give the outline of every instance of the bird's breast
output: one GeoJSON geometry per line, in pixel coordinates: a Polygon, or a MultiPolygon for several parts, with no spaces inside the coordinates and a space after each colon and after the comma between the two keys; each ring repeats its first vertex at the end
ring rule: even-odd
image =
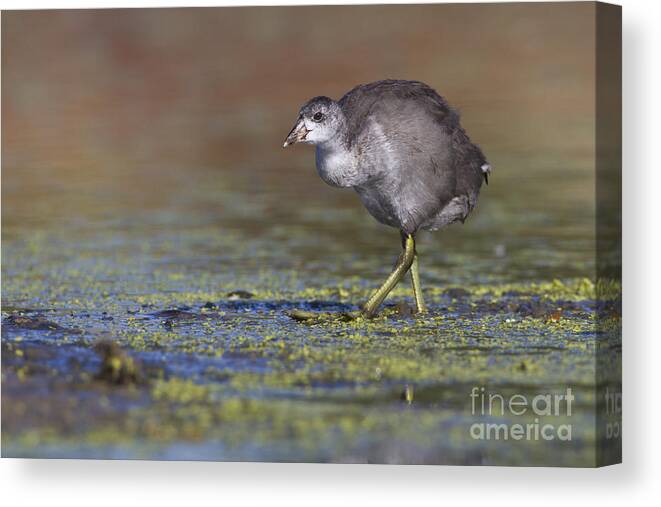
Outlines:
{"type": "Polygon", "coordinates": [[[349,150],[317,146],[316,153],[316,164],[317,170],[320,176],[327,184],[338,187],[352,187],[360,184],[362,180],[357,161],[353,155],[349,150]]]}
{"type": "Polygon", "coordinates": [[[362,203],[370,214],[380,223],[394,227],[401,228],[401,222],[397,212],[397,206],[392,198],[392,194],[383,188],[378,184],[367,184],[369,185],[357,186],[355,189],[359,196],[362,203]]]}

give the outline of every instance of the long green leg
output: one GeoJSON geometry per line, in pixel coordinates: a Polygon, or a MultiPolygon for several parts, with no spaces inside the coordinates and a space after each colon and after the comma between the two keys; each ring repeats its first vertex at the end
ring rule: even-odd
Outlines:
{"type": "Polygon", "coordinates": [[[414,295],[416,305],[417,313],[425,313],[426,311],[420,280],[419,270],[418,257],[417,253],[414,253],[413,262],[412,262],[410,271],[412,284],[414,295]]]}
{"type": "Polygon", "coordinates": [[[407,235],[404,239],[404,250],[400,255],[394,269],[383,284],[373,293],[364,306],[362,312],[365,317],[370,318],[374,316],[382,302],[393,289],[402,279],[411,266],[415,256],[415,247],[414,240],[412,235],[407,235]]]}

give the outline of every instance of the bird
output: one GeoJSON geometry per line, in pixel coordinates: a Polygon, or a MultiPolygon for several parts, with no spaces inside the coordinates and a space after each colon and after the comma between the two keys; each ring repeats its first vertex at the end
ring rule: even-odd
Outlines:
{"type": "Polygon", "coordinates": [[[331,186],[354,189],[367,211],[379,222],[399,230],[402,241],[402,250],[392,272],[381,286],[373,292],[358,314],[366,318],[373,318],[387,296],[410,270],[416,313],[421,314],[427,311],[423,296],[415,237],[420,230],[435,231],[458,222],[463,223],[476,206],[483,180],[487,185],[491,167],[480,147],[472,142],[460,122],[460,114],[430,86],[420,81],[387,79],[356,86],[336,101],[326,96],[317,96],[304,103],[293,127],[284,142],[283,148],[298,143],[314,145],[317,171],[322,180],[331,186]]]}

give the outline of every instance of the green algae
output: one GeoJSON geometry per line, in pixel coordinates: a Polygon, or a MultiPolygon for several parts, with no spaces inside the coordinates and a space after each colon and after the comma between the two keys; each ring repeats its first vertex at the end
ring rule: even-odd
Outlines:
{"type": "MultiPolygon", "coordinates": [[[[160,299],[155,293],[150,303],[126,313],[138,303],[129,296],[128,304],[115,301],[86,321],[103,323],[101,330],[147,363],[154,352],[168,356],[168,362],[151,369],[149,387],[139,388],[143,401],[135,407],[125,393],[110,401],[111,422],[93,417],[75,426],[37,423],[28,426],[12,404],[7,404],[4,444],[17,453],[79,445],[102,451],[111,445],[135,450],[125,456],[159,456],[178,442],[224,442],[217,457],[230,457],[247,452],[246,446],[262,447],[264,458],[277,455],[287,441],[291,459],[342,461],[358,449],[370,459],[388,461],[393,457],[363,447],[366,441],[385,441],[414,462],[469,462],[486,453],[499,463],[516,463],[519,454],[510,451],[501,458],[491,444],[481,447],[451,425],[469,424],[469,416],[461,410],[438,410],[438,403],[451,393],[456,405],[465,405],[470,385],[549,386],[561,380],[584,390],[581,395],[589,398],[594,375],[593,356],[596,344],[596,315],[592,308],[595,286],[584,279],[540,283],[472,286],[450,298],[444,291],[429,290],[432,312],[408,317],[389,305],[374,319],[343,319],[341,301],[336,312],[306,310],[316,318],[302,323],[293,320],[255,288],[248,311],[217,298],[211,305],[209,292],[195,298],[187,291],[178,301],[183,310],[151,310],[170,306],[169,296],[160,299]],[[194,363],[204,356],[213,362],[177,372],[169,363],[179,357],[194,363]],[[538,314],[523,314],[516,309],[530,300],[549,301],[538,314]],[[442,442],[429,442],[433,434],[443,434],[442,442]],[[175,324],[163,326],[165,316],[175,324]],[[415,412],[403,412],[405,405],[415,412]]],[[[4,339],[6,363],[3,373],[4,393],[23,392],[22,386],[37,385],[61,373],[56,367],[49,373],[33,371],[23,363],[23,336],[4,339]]],[[[132,357],[113,352],[101,363],[109,383],[126,384],[135,368],[132,357]]],[[[81,374],[72,380],[72,394],[99,390],[93,376],[81,374]]],[[[584,433],[575,463],[590,463],[586,445],[592,437],[587,425],[584,433]]],[[[529,448],[525,459],[544,464],[546,454],[536,443],[529,448]]],[[[75,312],[53,314],[63,324],[81,323],[75,312]]],[[[369,289],[355,288],[335,297],[363,296],[369,289]]],[[[294,301],[304,301],[302,295],[292,291],[294,301]]],[[[320,300],[328,293],[318,292],[311,300],[320,300]]],[[[55,347],[65,347],[65,341],[57,341],[55,347]]],[[[95,335],[86,331],[85,341],[95,335]]],[[[74,410],[87,410],[84,403],[74,410]]]]}

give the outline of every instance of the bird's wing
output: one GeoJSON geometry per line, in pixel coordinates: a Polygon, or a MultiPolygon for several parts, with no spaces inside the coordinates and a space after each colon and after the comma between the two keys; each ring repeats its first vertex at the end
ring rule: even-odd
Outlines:
{"type": "MultiPolygon", "coordinates": [[[[368,84],[358,85],[343,96],[338,102],[344,113],[348,123],[349,141],[352,145],[362,133],[364,129],[369,128],[369,119],[380,110],[385,109],[393,110],[398,107],[415,106],[434,118],[438,123],[452,127],[459,124],[459,115],[450,107],[446,101],[431,88],[423,83],[415,81],[391,80],[384,80],[368,84]]],[[[403,117],[403,113],[398,116],[403,117]]]]}

